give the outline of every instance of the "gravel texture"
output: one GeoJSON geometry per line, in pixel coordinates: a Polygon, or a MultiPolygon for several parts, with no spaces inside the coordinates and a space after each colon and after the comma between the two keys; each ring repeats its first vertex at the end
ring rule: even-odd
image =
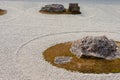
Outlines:
{"type": "MultiPolygon", "coordinates": [[[[28,0],[30,1],[20,0],[22,1],[14,0],[1,0],[0,3],[0,8],[7,10],[9,12],[5,15],[0,17],[0,80],[59,80],[91,80],[118,80],[120,79],[120,75],[119,73],[113,74],[86,74],[74,72],[70,72],[63,69],[60,69],[52,66],[48,63],[44,61],[42,54],[43,51],[48,47],[59,42],[63,42],[65,41],[72,40],[73,38],[73,34],[71,34],[68,38],[64,35],[72,32],[79,33],[81,30],[84,34],[80,37],[86,36],[86,32],[90,35],[92,35],[92,33],[87,31],[95,31],[94,35],[95,34],[100,32],[97,31],[103,31],[99,35],[104,35],[104,31],[107,35],[109,34],[109,36],[107,37],[113,38],[117,40],[120,40],[118,36],[120,34],[116,34],[114,33],[110,34],[108,32],[119,32],[120,30],[120,8],[119,10],[120,5],[120,1],[116,0],[85,0],[76,1],[74,2],[79,2],[81,7],[81,12],[84,14],[78,15],[51,15],[41,14],[38,12],[41,8],[43,6],[46,4],[50,3],[54,3],[56,2],[54,0],[50,2],[50,1],[46,2],[40,1],[35,2],[28,0]],[[44,36],[45,35],[47,36],[54,35],[51,39],[50,37],[44,38],[40,38],[44,36]],[[61,37],[57,37],[56,33],[59,34],[61,33],[61,37]]],[[[67,7],[68,7],[68,2],[64,1],[66,2],[60,2],[61,3],[67,7]]],[[[74,39],[78,39],[78,37],[74,38],[74,39]]],[[[72,2],[74,1],[69,1],[72,2]]]]}

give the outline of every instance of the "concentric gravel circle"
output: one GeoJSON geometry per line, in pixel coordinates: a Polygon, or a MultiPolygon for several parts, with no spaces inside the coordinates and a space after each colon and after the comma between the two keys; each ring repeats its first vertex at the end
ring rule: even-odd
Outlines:
{"type": "Polygon", "coordinates": [[[23,11],[20,9],[12,7],[2,6],[1,9],[6,10],[7,10],[7,13],[1,16],[0,17],[0,22],[6,22],[11,21],[15,19],[22,14],[23,11]]]}

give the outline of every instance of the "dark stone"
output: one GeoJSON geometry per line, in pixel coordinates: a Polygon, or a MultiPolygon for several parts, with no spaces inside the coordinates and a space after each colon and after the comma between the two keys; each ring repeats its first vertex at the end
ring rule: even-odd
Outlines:
{"type": "Polygon", "coordinates": [[[78,40],[74,42],[73,43],[71,47],[70,51],[78,57],[86,56],[90,56],[95,57],[107,59],[113,59],[117,57],[118,57],[118,53],[120,55],[119,51],[118,47],[119,48],[116,43],[116,42],[110,39],[109,39],[105,36],[100,36],[96,37],[90,36],[86,36],[88,37],[84,37],[83,39],[78,40]]]}
{"type": "Polygon", "coordinates": [[[45,7],[42,7],[40,11],[53,12],[59,13],[60,12],[65,12],[66,10],[63,5],[59,4],[51,4],[49,5],[45,5],[45,7]]]}
{"type": "Polygon", "coordinates": [[[73,13],[81,13],[80,10],[80,6],[79,8],[78,3],[70,3],[69,5],[69,9],[68,10],[73,13]]]}

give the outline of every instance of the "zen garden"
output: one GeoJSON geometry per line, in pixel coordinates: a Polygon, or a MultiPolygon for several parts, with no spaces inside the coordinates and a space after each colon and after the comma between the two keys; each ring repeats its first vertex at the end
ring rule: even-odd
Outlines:
{"type": "MultiPolygon", "coordinates": [[[[60,43],[50,47],[43,52],[44,59],[48,62],[52,64],[51,65],[55,66],[59,68],[63,68],[70,71],[74,71],[86,73],[119,73],[120,71],[120,65],[117,64],[120,64],[120,42],[110,39],[105,36],[85,36],[84,38],[74,41],[62,43],[60,43]]],[[[46,5],[40,9],[42,10],[38,11],[43,14],[81,14],[80,7],[78,4],[79,3],[69,3],[69,8],[67,9],[61,4],[52,4],[46,5]]],[[[3,15],[7,13],[7,10],[0,9],[0,15],[3,15]]]]}
{"type": "Polygon", "coordinates": [[[0,58],[0,80],[120,80],[120,36],[119,38],[120,32],[120,0],[0,0],[0,58]]]}

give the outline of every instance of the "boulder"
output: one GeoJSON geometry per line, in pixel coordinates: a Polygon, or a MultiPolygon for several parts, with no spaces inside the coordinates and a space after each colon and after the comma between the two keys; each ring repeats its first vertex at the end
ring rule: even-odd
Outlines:
{"type": "Polygon", "coordinates": [[[54,62],[56,64],[63,64],[67,63],[71,61],[72,57],[58,56],[60,57],[55,57],[54,62]]]}
{"type": "Polygon", "coordinates": [[[63,5],[59,4],[51,4],[49,5],[45,5],[45,7],[42,7],[40,11],[53,12],[59,13],[60,12],[65,12],[66,9],[65,9],[63,5]]]}
{"type": "Polygon", "coordinates": [[[114,59],[120,55],[120,52],[118,48],[119,48],[116,43],[116,42],[110,39],[109,39],[105,36],[100,36],[96,37],[90,36],[86,36],[88,37],[85,37],[79,40],[73,42],[72,47],[71,45],[70,51],[78,57],[81,58],[79,57],[85,56],[94,57],[108,59],[114,59]]]}
{"type": "Polygon", "coordinates": [[[78,3],[69,3],[69,9],[68,10],[73,13],[81,13],[80,10],[80,6],[79,8],[78,3]]]}

